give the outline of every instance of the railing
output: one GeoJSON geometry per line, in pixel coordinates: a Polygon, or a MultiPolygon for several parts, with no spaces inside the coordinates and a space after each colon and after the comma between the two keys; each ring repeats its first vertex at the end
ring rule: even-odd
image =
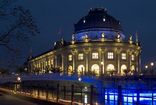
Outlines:
{"type": "Polygon", "coordinates": [[[80,77],[77,75],[73,75],[71,76],[63,74],[65,75],[63,75],[58,73],[54,73],[52,74],[40,74],[42,75],[36,74],[38,75],[34,74],[26,74],[14,75],[10,75],[0,76],[0,84],[6,83],[9,82],[18,82],[17,78],[20,77],[20,82],[23,81],[32,81],[36,80],[34,81],[39,80],[39,81],[46,80],[52,80],[67,81],[77,81],[84,82],[92,84],[96,84],[100,83],[100,80],[95,77],[86,76],[82,76],[80,77]]]}

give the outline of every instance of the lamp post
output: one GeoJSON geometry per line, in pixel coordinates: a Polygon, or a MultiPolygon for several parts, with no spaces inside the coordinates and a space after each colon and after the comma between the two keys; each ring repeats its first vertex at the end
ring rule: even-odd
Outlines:
{"type": "Polygon", "coordinates": [[[144,67],[144,75],[149,75],[148,69],[149,67],[150,66],[146,65],[144,67]]]}
{"type": "Polygon", "coordinates": [[[151,69],[151,75],[153,76],[154,71],[153,70],[154,62],[152,62],[150,63],[151,69]]]}

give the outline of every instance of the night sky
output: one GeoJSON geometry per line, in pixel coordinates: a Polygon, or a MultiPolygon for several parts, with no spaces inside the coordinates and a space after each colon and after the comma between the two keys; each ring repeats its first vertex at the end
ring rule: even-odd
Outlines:
{"type": "MultiPolygon", "coordinates": [[[[125,35],[128,36],[132,33],[133,37],[136,31],[138,32],[139,40],[141,41],[142,47],[142,62],[144,63],[151,60],[156,60],[156,46],[155,48],[156,42],[156,11],[155,13],[156,7],[156,1],[154,0],[100,0],[20,0],[16,3],[20,5],[21,5],[28,9],[30,9],[39,27],[40,33],[40,34],[35,37],[33,37],[33,40],[31,44],[33,55],[36,55],[48,50],[53,47],[53,43],[63,37],[67,41],[71,40],[71,36],[74,31],[73,25],[83,16],[85,16],[88,12],[90,8],[99,7],[107,8],[108,13],[113,16],[118,20],[120,20],[122,26],[124,31],[125,35]]],[[[26,51],[27,55],[29,51],[26,51]]]]}

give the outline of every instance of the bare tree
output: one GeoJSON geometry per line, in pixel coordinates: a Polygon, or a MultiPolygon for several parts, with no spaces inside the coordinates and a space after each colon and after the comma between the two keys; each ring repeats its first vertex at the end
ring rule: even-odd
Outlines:
{"type": "MultiPolygon", "coordinates": [[[[18,57],[24,48],[24,47],[28,46],[25,44],[29,44],[29,43],[31,40],[32,36],[34,36],[38,34],[39,33],[38,28],[31,13],[28,9],[26,9],[21,6],[17,6],[16,4],[16,0],[0,0],[0,48],[2,48],[3,47],[8,49],[7,52],[12,52],[10,53],[14,55],[10,57],[15,57],[14,58],[16,61],[12,61],[11,59],[13,58],[6,59],[8,60],[3,60],[4,61],[8,62],[12,62],[14,63],[12,65],[15,66],[14,62],[17,62],[17,58],[20,58],[18,57]]],[[[8,67],[9,67],[10,63],[5,63],[0,66],[4,66],[4,64],[5,64],[9,64],[5,66],[8,67]]],[[[0,52],[4,50],[2,49],[3,50],[0,49],[1,50],[0,52]]],[[[2,61],[2,59],[0,59],[1,61],[2,61]]],[[[10,56],[10,54],[8,55],[10,56]]]]}
{"type": "Polygon", "coordinates": [[[0,45],[5,47],[12,51],[16,51],[18,50],[15,42],[22,41],[20,42],[27,41],[32,37],[30,36],[35,35],[39,32],[37,27],[35,21],[34,21],[30,11],[20,6],[10,6],[12,3],[16,0],[0,0],[0,21],[2,24],[0,26],[1,27],[0,32],[0,45]],[[9,9],[9,5],[10,7],[9,9]]]}

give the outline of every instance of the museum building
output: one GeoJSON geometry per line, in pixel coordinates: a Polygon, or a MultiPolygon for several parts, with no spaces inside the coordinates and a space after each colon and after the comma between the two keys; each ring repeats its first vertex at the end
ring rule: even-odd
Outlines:
{"type": "Polygon", "coordinates": [[[33,73],[39,73],[37,74],[48,73],[58,73],[70,75],[90,75],[95,76],[114,75],[121,76],[128,75],[132,75],[141,71],[140,66],[141,68],[141,61],[140,57],[141,53],[141,47],[138,41],[138,39],[136,36],[134,41],[131,35],[128,39],[123,32],[123,30],[119,21],[107,13],[107,10],[102,8],[93,8],[95,9],[90,9],[89,13],[85,16],[80,19],[74,26],[74,33],[71,37],[72,41],[66,41],[63,39],[59,40],[61,41],[54,42],[54,47],[50,49],[50,50],[43,53],[34,57],[31,57],[28,62],[28,70],[33,73]]]}

